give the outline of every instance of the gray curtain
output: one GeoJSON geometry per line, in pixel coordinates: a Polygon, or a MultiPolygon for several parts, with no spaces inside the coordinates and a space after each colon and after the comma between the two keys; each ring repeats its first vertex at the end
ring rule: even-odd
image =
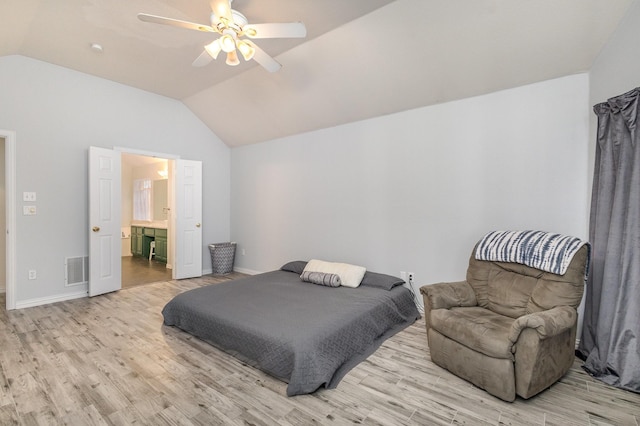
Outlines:
{"type": "Polygon", "coordinates": [[[640,123],[640,87],[593,107],[598,119],[596,155],[590,218],[590,241],[592,245],[592,263],[586,289],[585,309],[583,327],[578,354],[585,362],[583,368],[594,377],[608,384],[635,392],[640,392],[640,142],[637,127],[640,123]]]}

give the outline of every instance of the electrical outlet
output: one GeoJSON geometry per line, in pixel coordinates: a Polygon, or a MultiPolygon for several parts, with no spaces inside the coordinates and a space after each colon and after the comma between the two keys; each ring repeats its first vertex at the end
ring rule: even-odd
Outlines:
{"type": "Polygon", "coordinates": [[[28,273],[28,279],[31,280],[35,280],[37,278],[37,274],[36,270],[29,270],[28,273]]]}
{"type": "Polygon", "coordinates": [[[244,248],[241,249],[241,254],[242,256],[246,255],[246,252],[244,248]]]}
{"type": "Polygon", "coordinates": [[[414,274],[413,272],[409,272],[407,273],[408,283],[411,285],[413,285],[414,281],[414,274]]]}

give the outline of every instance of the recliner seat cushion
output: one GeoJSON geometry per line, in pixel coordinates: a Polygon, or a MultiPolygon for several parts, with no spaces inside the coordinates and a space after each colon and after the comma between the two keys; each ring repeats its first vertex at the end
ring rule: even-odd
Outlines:
{"type": "Polygon", "coordinates": [[[467,347],[482,353],[490,357],[513,360],[513,355],[511,351],[512,345],[508,337],[514,318],[498,314],[490,310],[479,307],[459,307],[450,309],[441,309],[430,311],[431,327],[443,335],[467,347]]]}

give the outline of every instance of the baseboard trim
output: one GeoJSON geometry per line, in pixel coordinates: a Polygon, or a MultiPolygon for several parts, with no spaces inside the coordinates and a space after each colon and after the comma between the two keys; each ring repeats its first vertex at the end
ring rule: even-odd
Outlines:
{"type": "Polygon", "coordinates": [[[63,295],[31,299],[26,300],[22,301],[16,301],[15,306],[16,309],[20,309],[39,306],[53,303],[76,299],[86,297],[88,296],[88,290],[84,288],[84,290],[72,293],[67,293],[63,295]]]}
{"type": "MultiPolygon", "coordinates": [[[[241,273],[249,275],[256,275],[262,273],[262,272],[249,269],[243,268],[234,267],[233,270],[235,272],[241,273]]],[[[213,274],[213,270],[211,268],[209,269],[205,269],[202,271],[202,275],[209,275],[213,274]]]]}
{"type": "Polygon", "coordinates": [[[239,268],[237,267],[233,269],[235,270],[233,271],[249,275],[256,275],[262,273],[262,272],[257,271],[245,268],[239,268]]]}
{"type": "MultiPolygon", "coordinates": [[[[20,309],[39,306],[53,303],[81,298],[88,296],[88,290],[84,290],[72,293],[67,293],[63,295],[31,299],[20,301],[16,301],[15,309],[20,309]]],[[[256,275],[262,273],[262,272],[244,268],[234,268],[234,271],[237,272],[249,275],[256,275]]],[[[212,274],[212,269],[202,270],[203,275],[212,274]]]]}

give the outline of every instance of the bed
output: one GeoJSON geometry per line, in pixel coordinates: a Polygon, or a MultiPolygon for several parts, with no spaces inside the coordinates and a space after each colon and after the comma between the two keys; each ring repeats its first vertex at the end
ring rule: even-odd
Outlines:
{"type": "Polygon", "coordinates": [[[334,389],[347,372],[375,351],[383,341],[410,325],[420,317],[410,292],[399,278],[367,271],[358,288],[325,286],[302,281],[301,275],[307,262],[295,261],[286,264],[279,270],[195,289],[177,295],[163,308],[164,325],[177,327],[236,357],[244,362],[288,383],[287,396],[311,393],[322,387],[334,389]]]}

